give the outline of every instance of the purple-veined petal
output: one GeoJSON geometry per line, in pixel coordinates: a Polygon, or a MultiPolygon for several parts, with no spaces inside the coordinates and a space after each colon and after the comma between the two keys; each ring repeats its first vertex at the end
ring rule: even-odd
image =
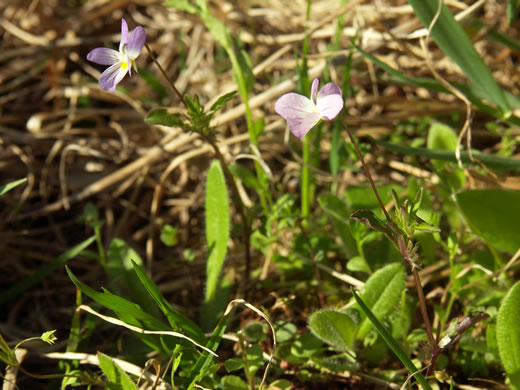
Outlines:
{"type": "Polygon", "coordinates": [[[319,84],[319,79],[317,78],[315,78],[312,83],[311,90],[311,99],[314,104],[316,104],[317,100],[317,95],[319,84]]]}
{"type": "Polygon", "coordinates": [[[125,19],[123,17],[121,20],[121,39],[119,49],[120,52],[122,52],[123,46],[127,43],[128,39],[128,25],[125,19]]]}
{"type": "Polygon", "coordinates": [[[289,93],[282,96],[276,101],[275,106],[275,111],[285,119],[288,120],[295,120],[302,119],[309,114],[314,112],[318,112],[315,104],[311,100],[304,96],[296,93],[289,93]]]}
{"type": "Polygon", "coordinates": [[[318,94],[318,101],[321,97],[325,97],[325,96],[337,94],[341,96],[342,94],[341,89],[334,83],[326,83],[321,89],[318,94]]]}
{"type": "Polygon", "coordinates": [[[102,65],[112,65],[120,61],[120,53],[115,50],[107,48],[100,47],[94,49],[87,54],[87,60],[102,65]]]}
{"type": "Polygon", "coordinates": [[[308,114],[301,118],[295,119],[287,119],[288,126],[291,132],[297,137],[301,139],[320,121],[320,116],[318,112],[313,112],[308,114]]]}
{"type": "Polygon", "coordinates": [[[127,42],[125,51],[132,60],[136,59],[140,53],[145,43],[146,39],[146,34],[144,28],[141,26],[137,26],[130,34],[127,42]]]}
{"type": "Polygon", "coordinates": [[[128,71],[128,66],[124,69],[119,62],[114,64],[105,70],[101,75],[99,79],[99,85],[103,90],[111,92],[115,92],[115,88],[118,83],[122,80],[128,71]]]}
{"type": "Polygon", "coordinates": [[[335,118],[339,113],[344,106],[344,102],[342,96],[338,94],[332,94],[327,96],[322,97],[318,97],[317,107],[321,116],[325,120],[331,120],[335,118]]]}

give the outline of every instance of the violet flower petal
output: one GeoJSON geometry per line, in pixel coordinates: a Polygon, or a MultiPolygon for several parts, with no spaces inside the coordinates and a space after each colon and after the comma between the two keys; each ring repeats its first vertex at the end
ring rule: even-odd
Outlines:
{"type": "Polygon", "coordinates": [[[321,116],[325,120],[331,120],[335,118],[339,113],[344,106],[344,102],[342,96],[338,94],[332,94],[327,96],[322,97],[318,96],[317,107],[321,116]]]}
{"type": "Polygon", "coordinates": [[[314,104],[316,104],[317,100],[317,95],[319,84],[319,79],[317,78],[315,78],[312,83],[311,90],[311,99],[314,104]]]}
{"type": "Polygon", "coordinates": [[[297,137],[301,139],[320,121],[320,114],[317,112],[309,113],[303,117],[295,119],[287,119],[288,126],[291,132],[297,137]]]}
{"type": "Polygon", "coordinates": [[[146,39],[146,34],[144,29],[142,26],[138,26],[131,32],[126,45],[126,52],[131,59],[134,60],[138,57],[145,43],[146,39]]]}
{"type": "Polygon", "coordinates": [[[120,55],[118,51],[111,49],[102,47],[98,47],[90,51],[87,55],[87,60],[102,65],[112,65],[120,61],[120,55]]]}
{"type": "Polygon", "coordinates": [[[120,52],[122,52],[123,48],[123,46],[127,43],[128,39],[128,25],[125,19],[123,17],[121,20],[121,39],[119,49],[120,52]]]}
{"type": "Polygon", "coordinates": [[[289,93],[280,97],[275,104],[275,111],[285,119],[288,120],[296,120],[301,119],[310,113],[314,112],[318,112],[315,104],[311,100],[304,96],[296,93],[289,93]]]}
{"type": "Polygon", "coordinates": [[[128,63],[126,68],[123,68],[120,63],[116,63],[111,66],[104,71],[101,75],[99,79],[99,85],[103,90],[111,92],[115,92],[115,88],[118,83],[122,80],[128,71],[128,63]]]}
{"type": "Polygon", "coordinates": [[[320,97],[323,97],[336,94],[341,96],[342,94],[341,89],[334,83],[326,83],[321,89],[318,94],[318,99],[320,99],[320,97]]]}

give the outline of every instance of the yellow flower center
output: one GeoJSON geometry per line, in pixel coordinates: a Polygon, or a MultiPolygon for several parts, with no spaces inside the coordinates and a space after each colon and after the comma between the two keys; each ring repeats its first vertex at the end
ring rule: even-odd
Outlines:
{"type": "Polygon", "coordinates": [[[126,70],[128,67],[128,62],[124,61],[126,62],[122,62],[121,64],[121,68],[124,70],[126,70]]]}

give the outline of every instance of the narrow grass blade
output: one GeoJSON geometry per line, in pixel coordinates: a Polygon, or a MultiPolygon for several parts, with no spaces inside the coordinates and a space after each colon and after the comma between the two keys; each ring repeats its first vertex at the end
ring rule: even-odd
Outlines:
{"type": "Polygon", "coordinates": [[[419,384],[423,387],[424,390],[432,390],[429,384],[421,373],[417,373],[418,370],[410,359],[398,343],[392,336],[391,334],[379,321],[365,304],[355,291],[353,288],[352,292],[357,303],[373,324],[377,331],[386,343],[392,350],[410,372],[415,374],[414,376],[419,384]]]}
{"type": "Polygon", "coordinates": [[[55,272],[66,262],[74,258],[78,255],[95,241],[95,236],[93,236],[68,250],[58,257],[57,259],[41,268],[32,275],[17,283],[0,294],[0,304],[1,304],[12,299],[38,283],[51,274],[55,272]]]}
{"type": "Polygon", "coordinates": [[[22,178],[24,179],[20,179],[13,182],[8,183],[4,185],[0,186],[0,196],[4,195],[4,194],[27,181],[27,178],[22,178]]]}
{"type": "MultiPolygon", "coordinates": [[[[432,30],[431,37],[437,44],[461,69],[470,80],[484,93],[488,100],[499,106],[505,117],[510,114],[510,109],[500,87],[478,53],[477,53],[470,40],[462,28],[445,5],[442,5],[441,13],[432,30]]],[[[428,28],[437,11],[439,0],[408,0],[409,4],[413,7],[415,13],[426,28],[428,28]]]]}
{"type": "MultiPolygon", "coordinates": [[[[444,161],[457,162],[454,152],[444,150],[420,148],[416,148],[399,145],[376,140],[372,139],[373,142],[393,152],[424,157],[434,160],[440,160],[444,161]]],[[[513,171],[520,171],[520,160],[516,159],[481,153],[477,151],[473,151],[473,157],[490,168],[513,171]]],[[[465,163],[472,163],[467,152],[463,151],[461,153],[461,161],[465,163]]]]}
{"type": "Polygon", "coordinates": [[[156,284],[149,278],[140,265],[132,261],[132,264],[139,279],[150,295],[166,317],[174,330],[181,329],[189,336],[199,342],[205,342],[205,338],[201,329],[191,320],[173,308],[160,292],[156,284]]]}

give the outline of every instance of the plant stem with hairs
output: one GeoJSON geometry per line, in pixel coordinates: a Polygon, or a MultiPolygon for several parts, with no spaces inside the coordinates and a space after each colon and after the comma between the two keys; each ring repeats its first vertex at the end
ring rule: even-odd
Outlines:
{"type": "MultiPolygon", "coordinates": [[[[250,278],[251,258],[251,246],[250,244],[251,228],[250,222],[246,212],[245,206],[242,201],[234,178],[225,159],[213,137],[208,135],[209,131],[203,131],[197,134],[213,147],[215,154],[221,165],[232,194],[232,199],[241,217],[244,228],[243,229],[243,237],[246,261],[245,280],[245,284],[247,284],[250,278]]],[[[188,107],[183,95],[181,94],[158,61],[147,44],[145,46],[149,53],[152,59],[159,69],[164,78],[166,79],[172,89],[186,108],[188,107]]]]}
{"type": "Polygon", "coordinates": [[[410,257],[406,244],[401,232],[399,232],[387,211],[380,197],[377,189],[363,157],[360,151],[355,138],[346,124],[343,122],[345,128],[353,145],[357,155],[363,167],[365,174],[369,181],[372,189],[375,195],[379,205],[386,219],[389,226],[395,233],[397,237],[397,242],[395,242],[404,260],[410,265],[416,288],[419,301],[419,305],[428,338],[432,348],[432,365],[429,370],[433,370],[433,366],[440,351],[433,333],[427,310],[426,302],[423,291],[419,273],[413,261],[410,257]]]}

